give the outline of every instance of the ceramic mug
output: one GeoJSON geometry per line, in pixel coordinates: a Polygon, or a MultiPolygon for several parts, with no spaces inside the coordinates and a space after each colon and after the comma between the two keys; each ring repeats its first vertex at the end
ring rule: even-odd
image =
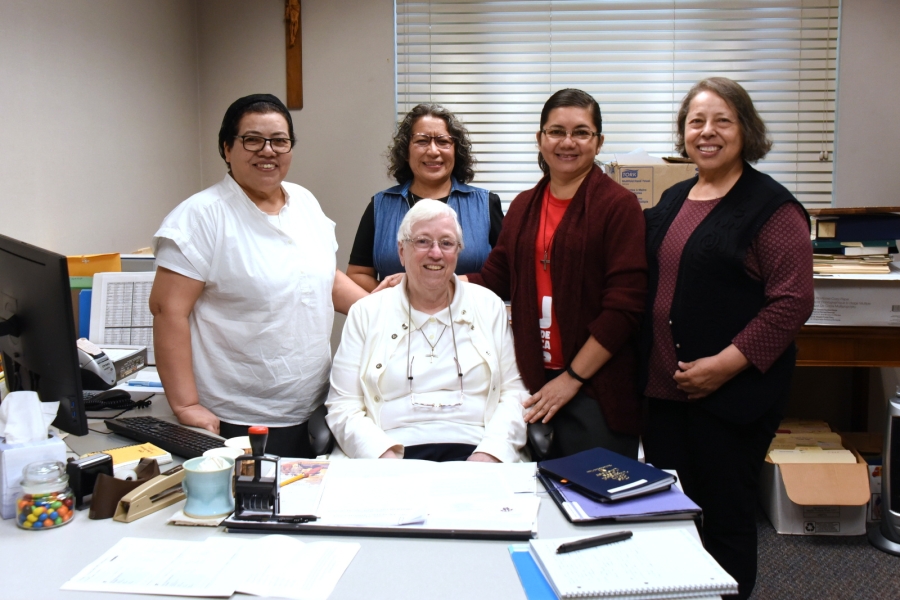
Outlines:
{"type": "Polygon", "coordinates": [[[234,501],[232,491],[232,470],[234,466],[234,460],[229,457],[215,457],[226,465],[222,468],[211,470],[199,470],[200,465],[205,461],[215,460],[208,457],[201,457],[193,458],[183,463],[185,474],[182,486],[187,498],[183,511],[187,516],[195,518],[208,518],[226,516],[234,511],[234,501]]]}

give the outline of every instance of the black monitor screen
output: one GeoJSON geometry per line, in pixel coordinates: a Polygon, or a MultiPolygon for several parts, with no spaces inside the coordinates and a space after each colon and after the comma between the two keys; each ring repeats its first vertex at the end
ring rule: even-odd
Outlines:
{"type": "Polygon", "coordinates": [[[86,435],[88,431],[83,402],[72,302],[66,257],[5,236],[0,235],[0,333],[0,350],[9,391],[31,390],[37,392],[42,402],[60,402],[57,417],[53,424],[60,429],[76,435],[86,435]]]}

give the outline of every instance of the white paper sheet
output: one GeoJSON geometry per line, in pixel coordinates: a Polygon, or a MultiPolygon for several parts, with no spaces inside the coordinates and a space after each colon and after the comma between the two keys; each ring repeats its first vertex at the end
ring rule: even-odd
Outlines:
{"type": "Polygon", "coordinates": [[[117,344],[147,346],[148,351],[148,364],[155,365],[152,327],[153,319],[149,309],[149,297],[156,272],[122,272],[120,273],[99,273],[94,275],[91,299],[90,340],[97,345],[110,344],[117,344]]]}
{"type": "Polygon", "coordinates": [[[326,600],[358,551],[359,543],[319,542],[305,543],[287,536],[272,535],[253,540],[213,536],[202,542],[157,539],[125,538],[63,585],[62,589],[90,591],[195,596],[229,597],[236,592],[301,600],[326,600]]]}

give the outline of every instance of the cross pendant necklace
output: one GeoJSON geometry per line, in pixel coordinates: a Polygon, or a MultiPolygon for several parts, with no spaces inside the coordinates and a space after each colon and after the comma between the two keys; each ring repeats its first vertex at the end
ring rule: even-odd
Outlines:
{"type": "Polygon", "coordinates": [[[438,343],[447,329],[447,325],[444,326],[435,344],[431,344],[422,328],[418,328],[426,342],[431,349],[431,352],[424,355],[429,358],[431,363],[433,364],[433,361],[437,356],[435,352],[435,348],[438,343]]]}
{"type": "Polygon", "coordinates": [[[542,230],[543,254],[543,259],[539,261],[542,265],[543,271],[547,271],[551,261],[549,257],[549,251],[552,245],[555,234],[558,228],[554,228],[553,232],[548,243],[546,235],[549,217],[549,212],[548,208],[550,203],[549,190],[548,186],[547,193],[543,201],[542,212],[543,229],[542,230]]]}

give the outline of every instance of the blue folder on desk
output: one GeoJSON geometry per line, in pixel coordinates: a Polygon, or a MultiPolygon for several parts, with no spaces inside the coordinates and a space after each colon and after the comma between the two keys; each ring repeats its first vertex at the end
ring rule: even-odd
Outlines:
{"type": "Polygon", "coordinates": [[[528,600],[557,600],[557,596],[530,553],[528,544],[513,544],[508,547],[509,552],[528,600]]]}
{"type": "Polygon", "coordinates": [[[698,519],[702,514],[701,508],[675,486],[665,491],[613,503],[599,502],[581,493],[573,487],[539,473],[537,477],[567,519],[574,524],[597,524],[613,522],[633,522],[698,519]]]}

